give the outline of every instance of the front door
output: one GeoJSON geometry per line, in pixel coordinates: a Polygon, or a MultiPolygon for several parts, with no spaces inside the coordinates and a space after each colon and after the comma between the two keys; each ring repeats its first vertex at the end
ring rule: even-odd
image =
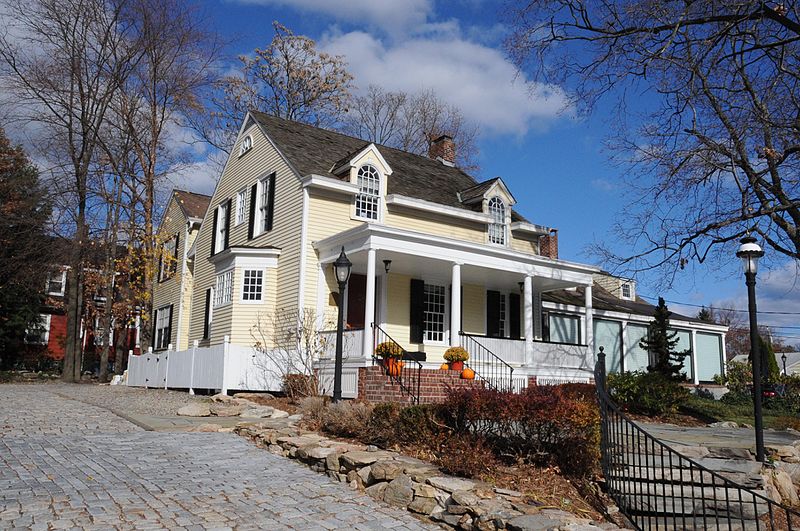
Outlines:
{"type": "Polygon", "coordinates": [[[358,274],[351,274],[347,288],[347,310],[346,327],[353,329],[364,329],[366,284],[366,276],[358,274]]]}

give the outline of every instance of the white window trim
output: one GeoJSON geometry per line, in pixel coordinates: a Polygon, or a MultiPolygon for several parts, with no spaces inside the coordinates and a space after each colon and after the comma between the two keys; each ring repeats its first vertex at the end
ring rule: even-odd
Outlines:
{"type": "Polygon", "coordinates": [[[253,139],[252,135],[247,134],[242,140],[240,145],[239,156],[240,157],[252,150],[253,144],[253,139]]]}
{"type": "Polygon", "coordinates": [[[242,269],[242,279],[240,293],[240,301],[242,304],[257,305],[262,305],[265,301],[266,268],[247,267],[242,269]],[[260,271],[262,275],[261,278],[261,286],[260,299],[258,300],[244,299],[245,291],[245,284],[246,272],[249,271],[260,271]]]}
{"type": "Polygon", "coordinates": [[[48,276],[46,289],[48,290],[46,295],[64,296],[65,292],[66,281],[67,271],[65,270],[60,272],[61,278],[61,290],[57,292],[53,292],[49,291],[50,283],[50,276],[48,276]]]}
{"type": "Polygon", "coordinates": [[[236,202],[235,206],[236,210],[234,218],[234,226],[238,226],[244,222],[246,218],[248,188],[243,188],[237,192],[236,198],[236,202]]]}
{"type": "MultiPolygon", "coordinates": [[[[216,233],[214,234],[215,242],[215,253],[219,253],[225,249],[225,238],[226,222],[228,218],[228,214],[225,207],[226,207],[227,201],[218,205],[217,210],[217,214],[216,233]]],[[[226,228],[230,231],[230,226],[226,228]]]]}
{"type": "Polygon", "coordinates": [[[494,194],[489,200],[487,204],[487,213],[490,218],[487,228],[487,243],[501,247],[510,247],[510,239],[508,219],[509,219],[509,206],[505,200],[501,197],[494,194]],[[490,204],[494,199],[501,203],[503,210],[503,220],[502,224],[496,222],[492,212],[490,204]],[[492,240],[492,230],[496,225],[501,225],[502,231],[502,237],[503,241],[499,243],[492,240]]]}
{"type": "MultiPolygon", "coordinates": [[[[269,186],[271,173],[270,173],[258,179],[256,190],[256,199],[254,215],[256,219],[254,220],[253,233],[254,238],[266,233],[264,225],[266,218],[266,211],[263,211],[264,204],[263,197],[265,186],[269,186]]],[[[267,204],[266,206],[267,210],[269,207],[267,204]]]]}
{"type": "Polygon", "coordinates": [[[214,284],[212,288],[212,309],[218,309],[232,304],[234,297],[233,298],[235,278],[234,269],[230,268],[216,274],[214,278],[214,284]],[[219,277],[230,274],[230,292],[231,296],[230,300],[218,304],[216,299],[218,282],[219,277]]]}
{"type": "MultiPolygon", "coordinates": [[[[171,342],[171,337],[167,337],[166,340],[166,344],[159,344],[158,341],[159,331],[161,330],[170,328],[169,315],[169,305],[167,305],[156,309],[156,315],[155,332],[154,336],[155,350],[166,350],[171,342]],[[160,323],[162,316],[166,316],[166,326],[161,328],[160,323]]],[[[170,331],[170,336],[171,336],[171,329],[170,331]]]]}
{"type": "Polygon", "coordinates": [[[383,196],[385,177],[377,165],[370,162],[365,162],[359,166],[356,172],[356,191],[353,198],[352,215],[352,219],[374,223],[383,223],[383,206],[385,199],[383,196]],[[371,218],[358,215],[357,203],[361,192],[358,182],[358,174],[364,166],[369,166],[374,169],[377,174],[378,182],[378,187],[376,211],[376,218],[371,218]]]}
{"type": "Polygon", "coordinates": [[[34,342],[28,341],[28,335],[30,331],[29,329],[26,329],[25,334],[25,344],[41,345],[45,346],[49,345],[50,330],[51,324],[51,314],[39,314],[41,321],[40,325],[44,331],[43,336],[43,340],[34,342]]]}
{"type": "Polygon", "coordinates": [[[450,307],[448,294],[452,295],[451,290],[446,283],[436,283],[442,281],[432,280],[424,280],[424,285],[434,285],[444,288],[444,304],[443,327],[442,341],[430,340],[427,337],[427,330],[423,330],[423,345],[438,346],[448,346],[450,342],[449,338],[450,326],[450,307]]]}

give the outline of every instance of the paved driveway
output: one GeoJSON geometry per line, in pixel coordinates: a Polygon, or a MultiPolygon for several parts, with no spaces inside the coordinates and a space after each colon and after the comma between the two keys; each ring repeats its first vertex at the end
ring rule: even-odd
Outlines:
{"type": "Polygon", "coordinates": [[[304,529],[430,529],[408,514],[380,504],[294,462],[273,455],[230,433],[176,433],[148,432],[106,410],[62,398],[41,385],[0,385],[0,529],[304,529]]]}

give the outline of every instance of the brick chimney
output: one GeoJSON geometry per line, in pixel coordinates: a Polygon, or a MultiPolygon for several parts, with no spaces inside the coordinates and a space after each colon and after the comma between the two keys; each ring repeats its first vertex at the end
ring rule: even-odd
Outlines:
{"type": "Polygon", "coordinates": [[[456,148],[455,144],[449,135],[444,134],[430,141],[428,157],[435,160],[439,159],[445,164],[451,166],[455,166],[456,148]]]}
{"type": "Polygon", "coordinates": [[[553,259],[558,259],[558,229],[550,229],[550,234],[540,237],[539,243],[540,255],[553,259]]]}

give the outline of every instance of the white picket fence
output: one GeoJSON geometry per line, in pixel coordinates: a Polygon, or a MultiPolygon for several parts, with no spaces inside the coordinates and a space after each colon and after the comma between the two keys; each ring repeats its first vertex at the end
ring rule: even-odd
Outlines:
{"type": "Polygon", "coordinates": [[[187,389],[214,389],[225,393],[229,390],[254,391],[278,391],[281,387],[280,371],[272,358],[261,353],[250,347],[231,344],[227,335],[222,345],[201,348],[196,345],[186,351],[172,351],[171,347],[166,351],[157,353],[149,352],[129,357],[127,375],[127,385],[133,387],[187,389]]]}

